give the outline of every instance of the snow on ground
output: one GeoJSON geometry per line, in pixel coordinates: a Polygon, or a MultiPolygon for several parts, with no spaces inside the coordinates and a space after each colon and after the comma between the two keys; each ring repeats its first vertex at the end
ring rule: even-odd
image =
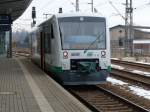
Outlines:
{"type": "Polygon", "coordinates": [[[134,70],[130,72],[135,73],[142,75],[144,75],[150,77],[150,72],[146,72],[137,70],[134,70]]]}
{"type": "Polygon", "coordinates": [[[115,85],[119,85],[124,86],[129,88],[129,90],[130,90],[135,94],[139,96],[141,96],[145,98],[150,100],[150,90],[146,90],[142,88],[132,85],[131,86],[127,83],[117,79],[110,77],[109,78],[108,76],[107,81],[115,85]]]}
{"type": "Polygon", "coordinates": [[[119,60],[119,58],[110,58],[114,60],[119,60]]]}
{"type": "Polygon", "coordinates": [[[113,83],[111,84],[120,85],[124,85],[129,83],[126,83],[120,80],[110,77],[109,78],[108,76],[107,81],[113,83]]]}
{"type": "Polygon", "coordinates": [[[150,100],[150,90],[145,90],[139,87],[135,86],[129,86],[130,90],[132,90],[134,94],[136,94],[140,96],[144,96],[142,97],[146,98],[150,100]]]}
{"type": "Polygon", "coordinates": [[[123,70],[124,68],[124,67],[117,65],[111,64],[112,68],[119,69],[119,70],[123,70]]]}
{"type": "Polygon", "coordinates": [[[139,63],[143,64],[150,65],[150,63],[145,62],[141,61],[136,62],[134,63],[139,63]]]}
{"type": "MultiPolygon", "coordinates": [[[[150,72],[146,72],[138,70],[131,70],[128,72],[136,73],[140,75],[144,75],[148,77],[150,77],[150,72]]],[[[121,70],[126,69],[124,67],[117,65],[111,64],[112,68],[113,68],[121,70]]]]}

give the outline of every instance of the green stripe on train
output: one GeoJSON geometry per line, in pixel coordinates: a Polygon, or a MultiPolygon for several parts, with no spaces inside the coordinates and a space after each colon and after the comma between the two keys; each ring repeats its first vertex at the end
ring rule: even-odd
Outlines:
{"type": "Polygon", "coordinates": [[[34,63],[38,64],[40,67],[40,59],[38,58],[33,58],[32,61],[33,59],[34,63]]]}
{"type": "Polygon", "coordinates": [[[50,71],[50,72],[58,74],[63,73],[62,67],[53,66],[48,64],[46,64],[46,70],[50,71]]]}
{"type": "Polygon", "coordinates": [[[59,73],[63,73],[62,67],[59,67],[51,66],[50,69],[52,72],[59,74],[59,73]]]}

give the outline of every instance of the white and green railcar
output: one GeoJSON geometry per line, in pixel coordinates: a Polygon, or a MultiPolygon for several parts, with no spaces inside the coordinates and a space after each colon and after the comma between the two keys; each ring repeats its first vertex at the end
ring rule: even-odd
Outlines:
{"type": "Polygon", "coordinates": [[[65,85],[89,85],[98,84],[106,82],[106,79],[111,69],[110,65],[110,41],[107,23],[105,18],[97,15],[75,14],[66,15],[64,14],[55,15],[51,16],[51,18],[39,25],[37,29],[31,34],[32,44],[32,60],[39,65],[42,69],[50,72],[56,77],[65,85]]]}

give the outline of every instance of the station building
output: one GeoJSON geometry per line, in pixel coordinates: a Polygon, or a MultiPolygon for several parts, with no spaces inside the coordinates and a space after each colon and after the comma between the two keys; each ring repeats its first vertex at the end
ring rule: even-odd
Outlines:
{"type": "MultiPolygon", "coordinates": [[[[119,25],[115,26],[111,28],[110,29],[111,46],[111,56],[115,58],[116,57],[124,57],[125,53],[125,26],[123,25],[119,25]]],[[[133,52],[134,56],[136,56],[145,57],[150,56],[150,32],[144,31],[137,29],[133,29],[134,36],[133,45],[131,48],[133,48],[133,52]]]]}
{"type": "Polygon", "coordinates": [[[6,57],[11,58],[12,56],[12,26],[11,28],[13,21],[14,21],[23,14],[23,13],[29,5],[30,4],[32,0],[1,0],[0,3],[0,57],[6,57]]]}

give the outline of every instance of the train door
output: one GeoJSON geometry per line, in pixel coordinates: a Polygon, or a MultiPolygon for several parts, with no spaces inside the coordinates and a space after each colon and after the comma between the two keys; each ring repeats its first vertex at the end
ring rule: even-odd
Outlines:
{"type": "Polygon", "coordinates": [[[44,29],[44,36],[43,40],[44,42],[43,41],[44,45],[43,48],[44,46],[44,66],[46,71],[49,70],[49,66],[51,65],[51,48],[52,50],[51,45],[51,29],[50,25],[46,24],[48,25],[45,25],[43,29],[44,29]]]}
{"type": "Polygon", "coordinates": [[[42,32],[40,33],[41,45],[41,67],[44,71],[45,65],[45,58],[44,45],[44,41],[45,35],[44,37],[44,32],[42,32]]]}

